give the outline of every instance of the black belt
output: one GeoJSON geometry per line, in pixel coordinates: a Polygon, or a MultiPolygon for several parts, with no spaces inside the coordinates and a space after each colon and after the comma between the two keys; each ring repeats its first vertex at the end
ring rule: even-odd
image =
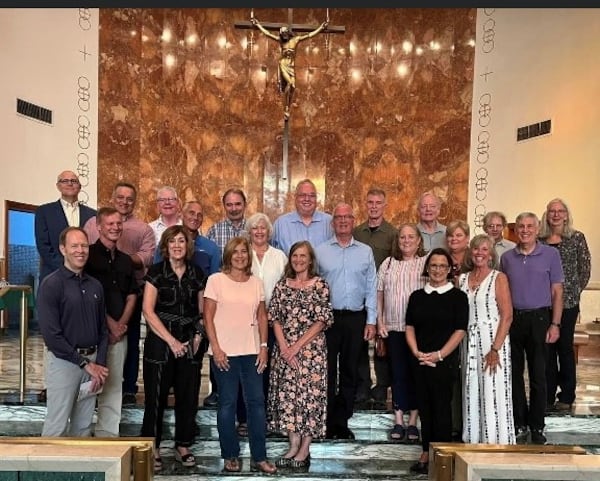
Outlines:
{"type": "Polygon", "coordinates": [[[550,307],[540,307],[542,308],[528,309],[513,309],[515,315],[519,315],[518,316],[531,314],[546,313],[550,311],[550,307]]]}
{"type": "Polygon", "coordinates": [[[89,347],[77,347],[76,349],[79,354],[84,356],[88,356],[93,354],[97,351],[97,346],[91,346],[89,347]]]}

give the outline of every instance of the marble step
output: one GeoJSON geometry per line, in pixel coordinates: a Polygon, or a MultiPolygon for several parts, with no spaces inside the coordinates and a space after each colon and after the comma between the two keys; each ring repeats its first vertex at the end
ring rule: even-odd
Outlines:
{"type": "MultiPolygon", "coordinates": [[[[274,477],[299,481],[328,481],[333,479],[379,481],[403,481],[428,479],[426,475],[414,475],[408,470],[421,451],[420,445],[388,441],[387,433],[393,424],[393,414],[386,411],[357,411],[348,424],[355,434],[356,440],[315,440],[311,447],[312,461],[308,471],[282,469],[274,477]]],[[[250,471],[250,454],[247,438],[242,438],[240,444],[243,467],[241,473],[224,473],[216,427],[216,410],[201,408],[197,414],[196,419],[200,431],[192,448],[198,465],[190,468],[181,466],[174,458],[174,414],[171,408],[165,412],[164,438],[161,447],[161,455],[163,459],[163,470],[154,478],[161,481],[194,481],[198,480],[217,481],[248,481],[262,475],[250,471]]],[[[554,414],[546,417],[548,444],[581,445],[591,453],[600,455],[600,418],[593,416],[554,414]]],[[[40,436],[46,409],[43,405],[0,405],[0,436],[40,436]]],[[[143,414],[143,407],[124,408],[121,429],[122,436],[138,436],[143,414]]],[[[267,452],[270,460],[274,460],[285,452],[287,447],[286,438],[270,436],[267,440],[267,452]]]]}

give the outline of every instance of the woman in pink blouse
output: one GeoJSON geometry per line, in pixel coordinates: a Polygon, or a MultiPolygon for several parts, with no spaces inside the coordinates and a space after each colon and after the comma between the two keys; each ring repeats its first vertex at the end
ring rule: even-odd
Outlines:
{"type": "Polygon", "coordinates": [[[241,467],[239,439],[235,424],[238,393],[241,383],[247,413],[249,445],[253,462],[250,468],[269,474],[276,473],[277,467],[266,459],[266,418],[262,376],[267,364],[267,320],[263,282],[251,273],[251,247],[246,237],[233,237],[224,248],[222,272],[209,276],[204,294],[204,320],[206,332],[210,344],[208,350],[218,387],[217,425],[222,456],[224,460],[224,470],[228,472],[240,472],[241,467]]]}

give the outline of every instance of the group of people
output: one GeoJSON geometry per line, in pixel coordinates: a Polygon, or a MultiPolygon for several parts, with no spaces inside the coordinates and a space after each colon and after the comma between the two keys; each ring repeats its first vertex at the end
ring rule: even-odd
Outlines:
{"type": "Polygon", "coordinates": [[[438,221],[442,201],[430,191],[418,198],[418,223],[402,223],[397,229],[385,220],[386,193],[378,188],[367,191],[367,221],[357,226],[351,205],[339,202],[330,214],[317,210],[317,190],[310,178],[299,181],[295,191],[295,211],[280,215],[273,224],[263,212],[247,217],[245,192],[232,187],[221,197],[226,217],[201,235],[202,204],[194,199],[181,204],[173,187],[157,190],[158,219],[148,224],[133,216],[137,193],[133,184],[117,182],[109,205],[94,211],[77,202],[80,185],[74,172],[66,171],[58,175],[59,201],[41,206],[36,214],[36,238],[42,261],[42,281],[38,294],[39,323],[48,351],[46,361],[47,414],[42,435],[91,435],[95,396],[80,397],[80,385],[88,381],[99,402],[95,436],[118,436],[121,407],[136,398],[141,314],[148,327],[143,349],[144,415],[141,435],[155,437],[155,471],[162,469],[160,449],[163,414],[172,391],[175,401],[175,459],[186,467],[195,465],[193,446],[203,354],[209,354],[212,392],[204,402],[216,406],[221,453],[227,473],[241,471],[239,437],[248,435],[253,469],[270,474],[280,469],[308,469],[311,445],[313,438],[355,439],[347,424],[361,395],[385,400],[390,386],[395,421],[389,438],[423,444],[420,458],[410,469],[416,473],[428,472],[429,442],[460,440],[465,442],[510,444],[527,440],[544,444],[544,413],[549,409],[569,409],[574,401],[576,378],[573,344],[580,295],[589,280],[591,261],[584,234],[572,227],[572,215],[563,199],[551,200],[540,222],[533,212],[520,213],[515,222],[516,245],[503,237],[508,222],[501,212],[489,212],[482,221],[485,232],[470,239],[470,225],[458,219],[445,226],[438,221]],[[267,459],[266,438],[268,430],[288,437],[288,449],[273,463],[267,459]],[[374,359],[376,382],[370,380],[369,343],[377,336],[386,340],[388,357],[374,359]],[[524,360],[529,371],[529,396],[525,393],[524,360]]]}

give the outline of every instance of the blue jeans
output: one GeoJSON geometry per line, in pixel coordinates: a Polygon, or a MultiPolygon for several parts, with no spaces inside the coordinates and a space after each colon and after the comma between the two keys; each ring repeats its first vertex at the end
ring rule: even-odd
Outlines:
{"type": "Polygon", "coordinates": [[[228,357],[230,367],[228,371],[220,371],[215,364],[211,355],[211,365],[217,381],[218,390],[217,425],[222,458],[226,459],[239,457],[240,449],[239,440],[235,424],[237,400],[239,388],[241,384],[247,414],[248,434],[251,455],[254,462],[261,462],[266,460],[266,419],[263,386],[263,375],[257,373],[256,361],[257,355],[244,355],[228,357]]]}

